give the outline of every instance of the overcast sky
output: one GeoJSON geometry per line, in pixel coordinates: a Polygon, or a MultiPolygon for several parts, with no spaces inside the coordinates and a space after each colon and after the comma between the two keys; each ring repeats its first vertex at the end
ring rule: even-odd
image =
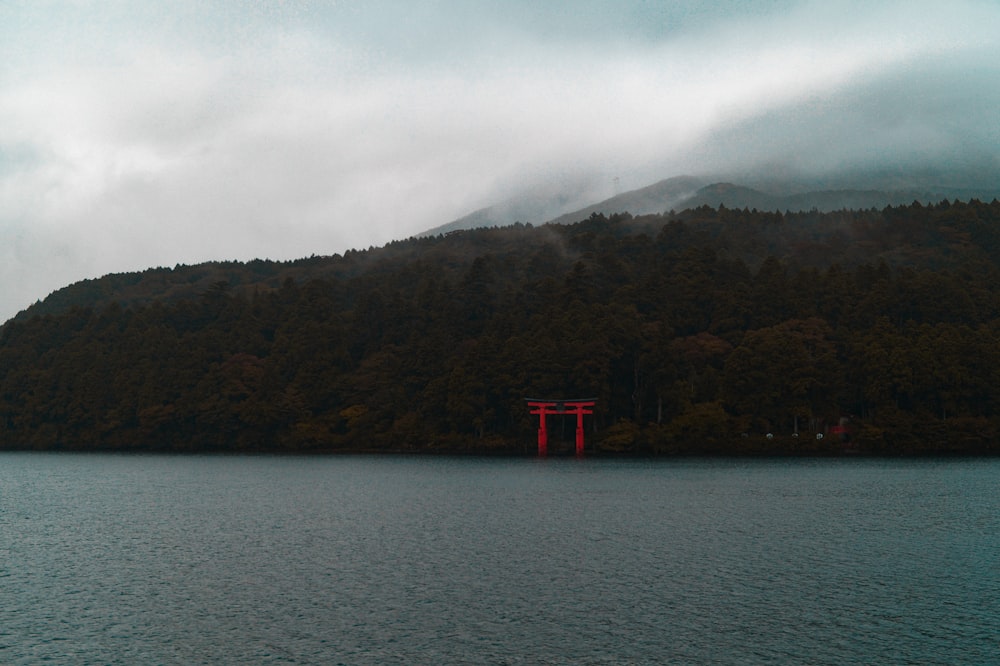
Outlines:
{"type": "Polygon", "coordinates": [[[822,173],[861,166],[895,169],[942,162],[974,173],[1000,165],[1000,2],[983,1],[763,0],[703,2],[692,0],[283,0],[0,0],[0,322],[68,283],[109,273],[217,259],[290,259],[376,245],[415,234],[531,188],[585,190],[595,200],[681,173],[822,173]]]}

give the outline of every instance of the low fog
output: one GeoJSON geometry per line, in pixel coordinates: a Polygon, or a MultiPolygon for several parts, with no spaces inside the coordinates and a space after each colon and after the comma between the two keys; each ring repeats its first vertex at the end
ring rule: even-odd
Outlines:
{"type": "Polygon", "coordinates": [[[673,175],[713,175],[755,183],[798,181],[857,187],[877,178],[880,186],[916,179],[979,187],[994,183],[1000,170],[1000,6],[993,2],[920,2],[785,1],[507,3],[449,0],[432,3],[370,1],[271,3],[242,0],[151,2],[13,2],[0,7],[0,322],[71,281],[117,272],[219,259],[288,259],[378,245],[420,233],[484,207],[543,192],[565,212],[673,175]]]}

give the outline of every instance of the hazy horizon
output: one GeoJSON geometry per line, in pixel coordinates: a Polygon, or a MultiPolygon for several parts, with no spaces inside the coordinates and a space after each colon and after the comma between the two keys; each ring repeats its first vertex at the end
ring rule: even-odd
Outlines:
{"type": "Polygon", "coordinates": [[[391,0],[269,3],[251,0],[148,2],[70,0],[0,5],[0,322],[68,283],[116,272],[213,260],[288,259],[378,245],[426,230],[532,190],[564,191],[583,205],[672,176],[724,173],[735,177],[827,179],[850,173],[951,174],[976,188],[1000,172],[1000,6],[987,1],[931,2],[804,1],[670,2],[493,3],[480,0],[409,3],[391,0]]]}

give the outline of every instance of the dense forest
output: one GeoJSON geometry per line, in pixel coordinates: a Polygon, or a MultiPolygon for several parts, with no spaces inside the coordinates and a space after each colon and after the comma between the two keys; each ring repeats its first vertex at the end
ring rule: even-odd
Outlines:
{"type": "MultiPolygon", "coordinates": [[[[283,263],[263,261],[155,269],[87,281],[56,293],[0,328],[0,449],[308,452],[373,451],[532,453],[538,425],[524,398],[596,398],[595,415],[586,417],[587,451],[597,454],[990,454],[1000,451],[1000,206],[973,200],[856,211],[787,213],[707,207],[647,216],[595,214],[577,223],[483,229],[396,242],[385,247],[283,263]]],[[[571,451],[575,420],[550,416],[550,452],[571,451]]]]}

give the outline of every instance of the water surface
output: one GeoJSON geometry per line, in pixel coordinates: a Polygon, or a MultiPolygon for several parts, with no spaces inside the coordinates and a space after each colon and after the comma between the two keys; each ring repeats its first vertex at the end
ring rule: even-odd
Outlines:
{"type": "Polygon", "coordinates": [[[161,664],[393,664],[900,663],[983,664],[1000,656],[1000,500],[995,490],[1000,460],[708,460],[629,461],[376,457],[269,457],[0,454],[0,663],[161,664]]]}

